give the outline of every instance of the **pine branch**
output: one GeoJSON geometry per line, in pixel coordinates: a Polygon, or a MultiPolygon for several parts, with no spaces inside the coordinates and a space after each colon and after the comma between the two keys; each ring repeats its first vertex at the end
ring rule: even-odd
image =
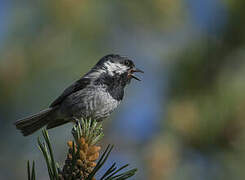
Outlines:
{"type": "MultiPolygon", "coordinates": [[[[72,133],[75,141],[68,141],[68,148],[69,146],[67,157],[64,165],[61,170],[56,162],[55,163],[53,151],[50,140],[47,130],[43,129],[42,134],[45,142],[41,142],[40,138],[38,138],[38,146],[42,153],[45,159],[50,180],[73,180],[77,179],[84,180],[95,180],[95,176],[96,174],[106,162],[113,148],[113,145],[108,145],[106,149],[99,159],[99,152],[102,147],[94,145],[101,140],[104,135],[103,133],[102,124],[99,123],[90,119],[85,120],[83,119],[77,119],[77,123],[72,129],[72,133]],[[96,164],[96,159],[98,161],[96,164]]],[[[132,176],[136,173],[137,169],[133,169],[120,173],[120,172],[130,165],[127,164],[119,168],[116,167],[116,163],[113,163],[111,167],[107,170],[101,178],[98,179],[103,180],[123,180],[127,179],[132,176]]],[[[28,180],[36,180],[35,171],[35,164],[33,161],[32,172],[30,169],[30,165],[28,160],[27,166],[28,180]]]]}

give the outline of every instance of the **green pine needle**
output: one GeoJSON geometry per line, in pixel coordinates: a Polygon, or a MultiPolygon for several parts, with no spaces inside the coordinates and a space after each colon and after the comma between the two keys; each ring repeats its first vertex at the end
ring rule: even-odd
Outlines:
{"type": "Polygon", "coordinates": [[[53,180],[58,179],[58,172],[57,170],[58,168],[55,161],[54,160],[53,152],[52,148],[48,134],[47,130],[45,129],[43,129],[42,132],[45,142],[46,143],[43,143],[41,142],[39,136],[38,138],[38,142],[39,148],[43,154],[46,161],[46,163],[48,170],[50,179],[53,180]]]}
{"type": "MultiPolygon", "coordinates": [[[[100,179],[101,180],[123,180],[128,179],[128,178],[133,176],[136,173],[137,169],[133,169],[120,174],[116,174],[119,172],[129,166],[129,164],[127,164],[123,166],[118,169],[116,168],[116,164],[114,163],[105,173],[100,179]]],[[[111,152],[114,146],[108,145],[105,151],[102,155],[97,164],[86,180],[92,180],[92,179],[99,169],[103,166],[111,152]]]]}
{"type": "MultiPolygon", "coordinates": [[[[104,137],[103,131],[102,124],[90,119],[77,119],[77,125],[74,125],[72,132],[75,140],[72,144],[73,148],[72,155],[72,164],[71,171],[72,173],[79,155],[79,151],[75,152],[75,146],[78,146],[78,149],[80,149],[78,141],[82,136],[89,145],[94,145],[104,137]]],[[[57,180],[59,179],[58,175],[58,171],[61,171],[58,164],[54,160],[54,156],[53,151],[48,133],[46,129],[42,129],[42,134],[45,142],[41,142],[40,138],[38,136],[38,146],[43,155],[45,159],[50,179],[51,180],[57,180]]],[[[99,180],[123,180],[127,179],[132,176],[136,173],[137,169],[134,169],[118,174],[129,165],[127,164],[117,169],[116,164],[117,163],[113,163],[112,165],[104,174],[99,180]]],[[[85,180],[91,180],[100,169],[104,165],[108,158],[113,148],[113,145],[108,145],[106,149],[100,158],[93,170],[85,180]]],[[[28,160],[27,164],[27,168],[28,180],[36,180],[35,169],[35,164],[33,160],[32,169],[31,171],[30,163],[28,160]]]]}
{"type": "Polygon", "coordinates": [[[27,166],[28,180],[35,180],[36,179],[35,170],[35,163],[33,160],[32,168],[32,172],[30,169],[30,163],[28,159],[27,164],[27,166]]]}
{"type": "Polygon", "coordinates": [[[111,173],[117,169],[116,167],[116,163],[113,163],[112,165],[105,173],[101,178],[101,180],[102,180],[111,173]]]}
{"type": "Polygon", "coordinates": [[[33,160],[32,169],[32,174],[31,179],[34,180],[36,179],[35,174],[35,162],[33,160]]]}
{"type": "Polygon", "coordinates": [[[123,180],[127,179],[131,177],[136,174],[137,169],[136,168],[125,172],[111,177],[104,180],[123,180]]]}
{"type": "Polygon", "coordinates": [[[31,180],[30,165],[29,160],[27,162],[27,168],[28,180],[31,180]]]}
{"type": "Polygon", "coordinates": [[[113,146],[109,145],[108,145],[105,151],[102,155],[97,163],[97,164],[93,170],[88,177],[88,178],[85,179],[87,180],[92,180],[92,179],[96,173],[103,165],[107,159],[113,148],[113,146]]]}
{"type": "MultiPolygon", "coordinates": [[[[78,142],[78,139],[81,139],[79,138],[83,137],[89,145],[93,145],[95,144],[102,139],[104,135],[103,132],[102,124],[100,124],[94,120],[88,119],[76,119],[77,123],[77,124],[73,126],[72,133],[76,142],[78,142]]],[[[78,144],[80,143],[76,143],[78,144]]]]}
{"type": "Polygon", "coordinates": [[[74,170],[78,155],[79,155],[79,151],[75,152],[75,144],[73,140],[72,144],[73,148],[72,149],[72,161],[71,172],[73,172],[73,170],[74,170]]]}

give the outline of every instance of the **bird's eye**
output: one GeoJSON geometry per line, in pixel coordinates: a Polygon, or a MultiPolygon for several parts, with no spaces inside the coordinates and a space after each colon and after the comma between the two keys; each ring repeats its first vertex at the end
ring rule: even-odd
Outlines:
{"type": "Polygon", "coordinates": [[[124,64],[127,66],[131,65],[130,64],[130,62],[131,61],[128,60],[124,61],[124,64]]]}

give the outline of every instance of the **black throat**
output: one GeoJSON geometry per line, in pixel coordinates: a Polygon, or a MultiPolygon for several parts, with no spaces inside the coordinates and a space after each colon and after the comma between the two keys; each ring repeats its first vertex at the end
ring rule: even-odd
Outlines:
{"type": "Polygon", "coordinates": [[[118,74],[116,74],[112,76],[106,73],[102,73],[99,78],[95,81],[95,84],[105,85],[109,93],[115,100],[120,101],[123,99],[124,93],[124,89],[128,81],[127,73],[124,73],[120,75],[118,74]]]}

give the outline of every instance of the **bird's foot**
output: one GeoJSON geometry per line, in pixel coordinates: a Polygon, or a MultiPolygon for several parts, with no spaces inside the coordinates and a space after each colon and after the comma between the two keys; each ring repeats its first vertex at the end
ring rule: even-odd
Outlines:
{"type": "Polygon", "coordinates": [[[79,121],[76,117],[72,117],[72,122],[75,123],[76,127],[77,126],[79,125],[79,121]]]}

